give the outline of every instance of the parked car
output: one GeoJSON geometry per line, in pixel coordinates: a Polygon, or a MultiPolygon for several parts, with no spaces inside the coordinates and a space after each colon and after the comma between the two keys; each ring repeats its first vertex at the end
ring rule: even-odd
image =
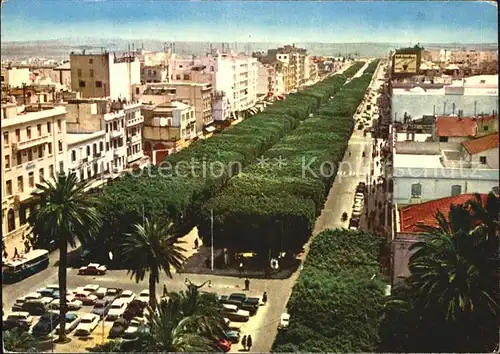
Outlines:
{"type": "Polygon", "coordinates": [[[111,302],[107,299],[99,299],[101,300],[97,300],[91,312],[92,313],[100,316],[100,318],[104,318],[108,314],[110,307],[111,302]]]}
{"type": "Polygon", "coordinates": [[[122,336],[123,340],[129,340],[137,338],[138,334],[139,333],[137,333],[141,325],[143,325],[143,321],[136,319],[134,319],[130,321],[129,325],[124,332],[122,336]]]}
{"type": "Polygon", "coordinates": [[[228,339],[224,338],[219,338],[215,343],[217,346],[218,347],[225,353],[229,352],[231,349],[231,343],[228,339]]]}
{"type": "Polygon", "coordinates": [[[107,270],[106,266],[95,263],[90,263],[86,266],[84,266],[79,269],[78,274],[81,275],[103,275],[105,274],[107,270]]]}
{"type": "Polygon", "coordinates": [[[49,311],[45,303],[40,301],[41,300],[29,300],[25,302],[24,302],[21,307],[21,311],[30,313],[30,315],[40,316],[49,311]]]}
{"type": "Polygon", "coordinates": [[[88,291],[93,294],[99,290],[100,286],[96,284],[88,284],[83,287],[84,292],[85,291],[88,291]]]}
{"type": "Polygon", "coordinates": [[[43,298],[44,296],[41,294],[37,292],[33,292],[35,293],[30,293],[24,297],[25,302],[26,301],[33,300],[39,300],[43,298]]]}
{"type": "Polygon", "coordinates": [[[18,311],[10,314],[6,316],[3,320],[3,330],[8,330],[16,328],[23,330],[27,330],[32,326],[33,319],[29,313],[25,312],[18,311]]]}
{"type": "Polygon", "coordinates": [[[127,304],[127,306],[124,313],[123,312],[123,317],[129,321],[137,317],[143,317],[144,315],[144,310],[147,305],[147,304],[137,299],[136,299],[127,304]]]}
{"type": "Polygon", "coordinates": [[[74,334],[77,336],[89,336],[94,330],[97,326],[99,322],[99,316],[94,314],[85,314],[82,318],[80,322],[77,326],[74,334]]]}
{"type": "Polygon", "coordinates": [[[49,297],[58,299],[60,297],[59,290],[57,289],[43,288],[37,291],[37,292],[43,296],[41,297],[49,297]]]}
{"type": "MultiPolygon", "coordinates": [[[[83,305],[82,301],[76,299],[72,297],[67,297],[67,307],[69,311],[77,311],[81,309],[83,305]]],[[[53,299],[48,305],[48,309],[51,310],[59,310],[60,308],[60,299],[53,299]]]]}
{"type": "Polygon", "coordinates": [[[242,304],[239,308],[243,310],[249,311],[250,315],[253,316],[256,314],[259,308],[261,303],[260,298],[256,297],[248,297],[242,304]]]}
{"type": "Polygon", "coordinates": [[[149,301],[150,294],[149,290],[145,289],[140,292],[138,297],[137,300],[141,301],[147,304],[149,301]]]}
{"type": "Polygon", "coordinates": [[[60,321],[59,313],[53,312],[47,312],[41,316],[38,323],[34,326],[32,330],[32,334],[37,337],[41,337],[46,336],[52,332],[56,328],[60,321]]]}
{"type": "Polygon", "coordinates": [[[107,288],[99,287],[99,289],[93,293],[95,294],[93,295],[96,295],[98,299],[103,299],[106,295],[108,289],[107,288]]]}
{"type": "Polygon", "coordinates": [[[128,327],[123,334],[121,350],[125,352],[131,352],[135,350],[134,346],[141,333],[147,333],[151,330],[150,329],[147,325],[143,324],[140,324],[135,331],[131,333],[127,333],[128,327]]]}
{"type": "Polygon", "coordinates": [[[290,317],[291,316],[287,313],[283,313],[280,318],[280,323],[278,327],[279,330],[284,330],[288,329],[290,317]]]}
{"type": "Polygon", "coordinates": [[[130,322],[123,318],[119,318],[114,322],[112,327],[109,332],[108,337],[110,339],[118,338],[122,336],[122,335],[128,327],[130,322]]]}
{"type": "Polygon", "coordinates": [[[224,332],[225,337],[233,344],[235,344],[239,342],[240,341],[240,337],[241,335],[239,331],[233,330],[229,330],[224,332]]]}
{"type": "Polygon", "coordinates": [[[103,298],[108,299],[112,302],[121,296],[123,289],[119,288],[109,288],[106,290],[106,294],[103,298]]]}
{"type": "Polygon", "coordinates": [[[106,320],[109,321],[113,321],[117,319],[123,315],[127,307],[127,302],[122,300],[123,299],[117,299],[112,303],[106,316],[106,320]]]}
{"type": "Polygon", "coordinates": [[[223,308],[221,314],[225,317],[226,317],[232,321],[239,322],[245,322],[249,320],[250,315],[248,311],[243,310],[239,310],[237,306],[232,304],[222,304],[223,308]]]}
{"type": "Polygon", "coordinates": [[[136,294],[129,290],[124,290],[119,297],[119,299],[123,299],[126,301],[130,303],[132,301],[136,298],[136,294]]]}
{"type": "Polygon", "coordinates": [[[77,291],[74,295],[74,299],[79,300],[81,301],[84,306],[93,305],[94,305],[97,300],[97,296],[91,294],[90,292],[81,290],[83,291],[77,291]]]}
{"type": "Polygon", "coordinates": [[[26,301],[24,297],[22,297],[17,299],[16,298],[14,305],[13,303],[12,311],[15,312],[21,311],[22,307],[22,306],[26,301]]]}
{"type": "MultiPolygon", "coordinates": [[[[65,331],[67,334],[74,330],[77,327],[81,320],[81,317],[74,313],[66,313],[66,322],[65,331]]],[[[58,334],[60,333],[60,326],[59,324],[56,328],[55,332],[58,334]]]]}

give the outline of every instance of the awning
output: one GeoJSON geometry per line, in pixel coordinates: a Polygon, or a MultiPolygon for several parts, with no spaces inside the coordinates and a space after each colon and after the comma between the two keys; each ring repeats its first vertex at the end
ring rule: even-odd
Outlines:
{"type": "Polygon", "coordinates": [[[204,128],[207,132],[213,132],[217,129],[216,128],[212,126],[208,126],[204,128]]]}

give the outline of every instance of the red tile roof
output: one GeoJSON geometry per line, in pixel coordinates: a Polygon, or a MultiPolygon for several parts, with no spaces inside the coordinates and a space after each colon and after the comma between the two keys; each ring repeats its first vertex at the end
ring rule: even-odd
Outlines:
{"type": "Polygon", "coordinates": [[[491,134],[483,137],[464,142],[462,144],[467,152],[471,155],[476,154],[492,149],[499,147],[499,133],[494,133],[496,134],[491,134]]]}
{"type": "Polygon", "coordinates": [[[441,116],[436,118],[436,132],[437,136],[442,137],[467,137],[476,135],[477,125],[476,121],[472,118],[461,118],[455,117],[441,116]]]}
{"type": "MultiPolygon", "coordinates": [[[[400,232],[413,233],[420,233],[424,231],[416,224],[423,224],[429,226],[436,226],[438,225],[435,219],[435,215],[438,210],[442,212],[447,218],[451,205],[465,204],[465,202],[475,197],[473,194],[462,194],[452,197],[448,197],[408,206],[404,207],[399,210],[400,224],[400,232]]],[[[482,202],[485,203],[488,194],[481,194],[482,202]]]]}

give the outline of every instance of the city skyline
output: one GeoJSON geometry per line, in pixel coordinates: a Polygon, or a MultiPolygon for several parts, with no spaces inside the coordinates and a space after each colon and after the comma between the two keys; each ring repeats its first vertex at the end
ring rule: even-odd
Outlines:
{"type": "Polygon", "coordinates": [[[191,1],[153,1],[149,2],[105,0],[10,0],[2,4],[2,41],[55,40],[63,38],[142,39],[166,38],[170,40],[193,41],[239,41],[325,42],[371,42],[414,43],[421,42],[444,43],[490,43],[498,41],[498,18],[493,6],[485,2],[454,2],[448,1],[422,2],[317,2],[191,1]]]}

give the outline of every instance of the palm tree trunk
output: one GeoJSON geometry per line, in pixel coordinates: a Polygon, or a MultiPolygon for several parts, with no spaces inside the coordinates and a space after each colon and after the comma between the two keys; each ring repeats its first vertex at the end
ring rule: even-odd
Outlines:
{"type": "Polygon", "coordinates": [[[60,243],[59,247],[60,251],[60,255],[58,273],[59,284],[60,302],[60,325],[59,342],[66,342],[66,331],[65,331],[67,306],[67,243],[65,237],[60,237],[60,243]]]}
{"type": "Polygon", "coordinates": [[[156,309],[156,305],[157,301],[156,296],[156,281],[157,277],[155,268],[150,271],[149,277],[149,281],[150,307],[154,310],[156,309]]]}

